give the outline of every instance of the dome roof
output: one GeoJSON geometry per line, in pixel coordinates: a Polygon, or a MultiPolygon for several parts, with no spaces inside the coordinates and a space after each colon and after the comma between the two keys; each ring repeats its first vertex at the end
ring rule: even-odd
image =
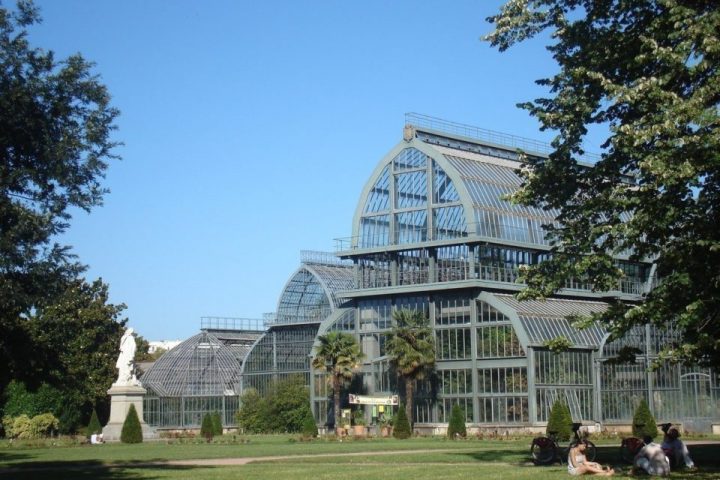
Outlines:
{"type": "Polygon", "coordinates": [[[301,265],[287,282],[279,298],[276,323],[280,324],[321,322],[340,305],[336,296],[336,292],[354,288],[354,268],[345,264],[317,263],[308,262],[301,265]]]}
{"type": "Polygon", "coordinates": [[[243,348],[239,349],[220,338],[222,333],[204,331],[183,342],[160,357],[141,378],[143,386],[161,396],[165,397],[238,395],[240,391],[240,368],[248,349],[243,348]]]}
{"type": "Polygon", "coordinates": [[[506,199],[517,190],[523,182],[517,172],[522,166],[516,149],[464,141],[452,135],[442,135],[418,130],[415,136],[400,143],[379,163],[365,186],[356,210],[353,227],[353,242],[350,248],[371,248],[379,246],[407,244],[475,235],[534,245],[548,245],[541,225],[553,222],[559,212],[516,204],[506,199]]]}

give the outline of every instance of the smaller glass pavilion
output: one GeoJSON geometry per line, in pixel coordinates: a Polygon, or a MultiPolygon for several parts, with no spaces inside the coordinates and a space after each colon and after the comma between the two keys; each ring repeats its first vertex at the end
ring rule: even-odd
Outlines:
{"type": "Polygon", "coordinates": [[[159,358],[140,379],[147,392],[144,398],[144,419],[147,424],[160,428],[199,428],[206,413],[220,412],[224,426],[234,426],[236,413],[239,407],[240,383],[240,373],[242,365],[253,344],[264,332],[263,322],[259,320],[206,317],[202,319],[200,333],[186,340],[159,358]]]}

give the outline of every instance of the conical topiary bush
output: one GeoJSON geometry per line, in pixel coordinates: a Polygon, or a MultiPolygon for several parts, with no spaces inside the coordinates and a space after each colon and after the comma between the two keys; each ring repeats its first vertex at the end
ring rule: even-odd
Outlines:
{"type": "Polygon", "coordinates": [[[639,438],[647,436],[654,438],[658,436],[658,431],[656,422],[644,398],[639,403],[634,413],[632,429],[633,431],[633,435],[639,438]]]}
{"type": "Polygon", "coordinates": [[[465,420],[465,416],[464,412],[459,405],[455,404],[452,409],[449,423],[448,428],[447,434],[450,439],[455,439],[460,437],[465,438],[467,434],[465,420]]]}
{"type": "Polygon", "coordinates": [[[98,434],[102,432],[102,428],[96,411],[94,407],[87,427],[87,435],[98,434]]]}
{"type": "Polygon", "coordinates": [[[308,406],[302,426],[302,436],[306,438],[314,438],[317,436],[318,432],[317,426],[315,420],[311,411],[308,406]]]}
{"type": "Polygon", "coordinates": [[[213,439],[214,435],[214,430],[212,416],[210,413],[206,413],[203,417],[201,425],[200,434],[204,438],[209,442],[213,439]]]}
{"type": "Polygon", "coordinates": [[[411,432],[409,420],[406,413],[404,405],[401,404],[398,409],[397,415],[395,415],[394,420],[393,437],[399,439],[406,439],[411,436],[411,432]]]}
{"type": "Polygon", "coordinates": [[[138,415],[134,405],[131,404],[122,428],[120,439],[122,443],[141,443],[143,440],[142,430],[138,415]]]}
{"type": "Polygon", "coordinates": [[[551,409],[549,416],[546,432],[549,436],[553,436],[557,441],[565,441],[569,440],[572,434],[572,418],[569,408],[565,402],[561,400],[556,400],[551,409]]]}
{"type": "Polygon", "coordinates": [[[215,411],[212,415],[213,434],[216,436],[221,436],[223,433],[223,428],[221,416],[219,412],[215,411]]]}

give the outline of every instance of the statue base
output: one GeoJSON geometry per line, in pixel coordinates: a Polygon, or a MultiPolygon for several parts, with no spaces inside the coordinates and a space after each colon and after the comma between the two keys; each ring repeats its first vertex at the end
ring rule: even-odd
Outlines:
{"type": "Polygon", "coordinates": [[[109,442],[120,441],[122,428],[131,405],[134,405],[139,418],[143,434],[143,439],[152,439],[157,438],[157,432],[151,427],[146,424],[143,419],[143,397],[146,393],[145,389],[137,385],[115,385],[114,383],[107,393],[111,396],[110,419],[102,431],[104,441],[109,442]]]}

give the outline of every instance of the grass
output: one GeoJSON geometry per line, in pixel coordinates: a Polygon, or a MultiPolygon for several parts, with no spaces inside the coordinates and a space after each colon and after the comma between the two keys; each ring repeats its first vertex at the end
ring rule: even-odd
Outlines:
{"type": "MultiPolygon", "coordinates": [[[[529,439],[450,441],[438,438],[414,438],[409,440],[379,439],[340,442],[323,440],[300,442],[294,437],[278,435],[240,437],[224,436],[217,443],[171,442],[149,442],[138,445],[109,444],[97,446],[84,445],[23,447],[5,442],[0,443],[0,478],[53,480],[69,478],[81,480],[98,478],[116,480],[157,479],[219,480],[240,479],[246,480],[263,479],[323,480],[328,479],[368,480],[403,479],[423,480],[480,478],[491,480],[496,479],[539,480],[568,478],[566,466],[558,464],[547,467],[536,467],[528,461],[529,439]],[[172,460],[237,458],[250,456],[259,460],[246,465],[222,466],[173,465],[148,462],[172,460]]],[[[692,456],[700,467],[699,472],[672,472],[671,479],[707,480],[720,478],[720,445],[709,443],[690,446],[692,456]]],[[[617,443],[599,446],[598,461],[607,464],[619,464],[617,443]]],[[[630,478],[619,474],[618,478],[630,478]]]]}

